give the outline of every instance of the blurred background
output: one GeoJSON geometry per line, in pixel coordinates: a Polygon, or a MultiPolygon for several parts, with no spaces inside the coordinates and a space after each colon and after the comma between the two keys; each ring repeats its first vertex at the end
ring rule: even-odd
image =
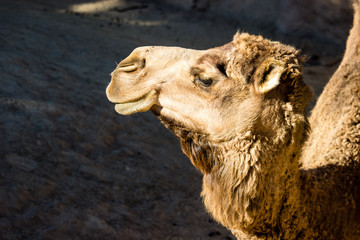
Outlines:
{"type": "Polygon", "coordinates": [[[144,113],[131,116],[121,116],[115,113],[114,106],[105,97],[105,89],[110,80],[110,74],[117,64],[138,46],[151,45],[179,46],[189,48],[204,49],[228,43],[237,30],[262,35],[270,39],[294,45],[310,57],[304,68],[305,81],[311,85],[318,96],[341,60],[347,35],[352,23],[351,1],[340,0],[143,0],[0,0],[0,212],[0,239],[235,239],[228,231],[213,221],[206,212],[200,199],[201,176],[182,153],[175,137],[163,127],[152,113],[144,113]]]}

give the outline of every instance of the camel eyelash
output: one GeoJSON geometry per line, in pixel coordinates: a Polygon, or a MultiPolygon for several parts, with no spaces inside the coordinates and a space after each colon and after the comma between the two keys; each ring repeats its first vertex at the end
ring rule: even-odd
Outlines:
{"type": "Polygon", "coordinates": [[[209,78],[201,78],[200,76],[196,76],[194,80],[194,84],[198,85],[199,84],[205,87],[210,87],[213,83],[214,82],[213,79],[209,78]]]}

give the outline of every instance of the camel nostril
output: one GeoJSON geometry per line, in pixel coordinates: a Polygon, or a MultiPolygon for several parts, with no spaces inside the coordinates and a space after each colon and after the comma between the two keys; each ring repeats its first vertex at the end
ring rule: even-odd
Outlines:
{"type": "Polygon", "coordinates": [[[131,72],[135,71],[138,67],[136,63],[132,63],[122,64],[120,63],[117,68],[117,70],[124,72],[131,72]]]}
{"type": "Polygon", "coordinates": [[[125,61],[126,59],[123,61],[118,65],[116,70],[124,72],[132,72],[138,69],[144,68],[145,66],[146,61],[145,59],[139,60],[125,61]]]}
{"type": "Polygon", "coordinates": [[[140,63],[140,67],[143,68],[145,67],[146,63],[146,59],[145,58],[141,60],[140,63]]]}

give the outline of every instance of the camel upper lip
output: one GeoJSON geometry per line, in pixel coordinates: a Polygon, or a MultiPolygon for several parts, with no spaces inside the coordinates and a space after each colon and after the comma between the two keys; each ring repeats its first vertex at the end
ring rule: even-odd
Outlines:
{"type": "Polygon", "coordinates": [[[155,90],[150,90],[152,91],[147,91],[146,93],[141,95],[138,97],[137,97],[127,100],[115,102],[113,103],[117,104],[123,104],[134,103],[140,101],[145,98],[155,90]]]}
{"type": "Polygon", "coordinates": [[[143,89],[142,91],[138,91],[136,95],[134,96],[135,95],[126,96],[127,94],[125,93],[129,91],[123,91],[123,95],[122,93],[119,97],[118,95],[120,94],[113,94],[111,90],[110,92],[110,85],[109,85],[106,90],[106,94],[109,101],[115,104],[122,104],[138,102],[140,100],[147,97],[148,95],[153,93],[154,89],[153,90],[149,89],[143,89]]]}

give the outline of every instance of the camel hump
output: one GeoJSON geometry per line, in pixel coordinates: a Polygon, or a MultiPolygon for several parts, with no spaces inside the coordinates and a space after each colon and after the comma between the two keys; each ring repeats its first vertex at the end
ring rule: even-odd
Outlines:
{"type": "Polygon", "coordinates": [[[304,168],[315,168],[321,166],[331,165],[354,166],[354,162],[357,167],[360,165],[360,0],[355,0],[353,5],[354,7],[354,15],[353,26],[351,30],[347,41],[345,53],[342,61],[339,67],[325,87],[314,108],[309,119],[312,130],[308,140],[303,150],[302,160],[304,168]]]}
{"type": "Polygon", "coordinates": [[[353,6],[354,12],[353,26],[350,32],[350,34],[347,41],[346,48],[346,49],[342,63],[347,63],[348,61],[352,61],[354,57],[356,57],[360,56],[360,0],[354,0],[353,6]]]}

